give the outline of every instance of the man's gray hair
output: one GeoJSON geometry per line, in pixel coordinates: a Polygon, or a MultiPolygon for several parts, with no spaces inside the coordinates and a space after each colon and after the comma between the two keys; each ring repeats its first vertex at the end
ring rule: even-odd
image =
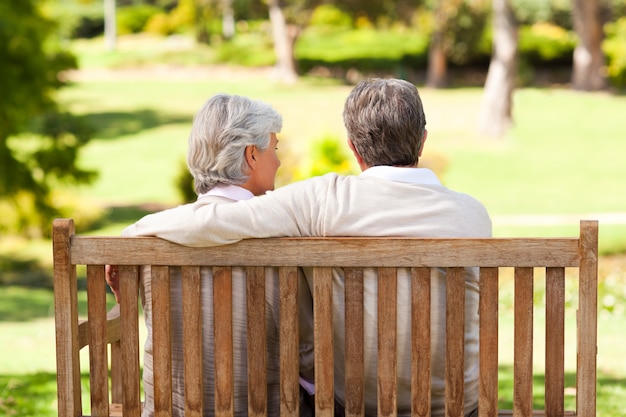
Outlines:
{"type": "Polygon", "coordinates": [[[248,167],[245,157],[246,146],[254,145],[261,151],[265,151],[269,147],[271,134],[280,132],[282,125],[282,116],[268,104],[237,95],[217,94],[208,100],[196,114],[188,141],[187,165],[194,179],[196,194],[205,193],[217,185],[241,185],[248,179],[247,171],[248,167]]]}
{"type": "Polygon", "coordinates": [[[399,166],[413,166],[417,165],[420,149],[424,140],[426,121],[422,103],[417,88],[410,82],[398,79],[372,79],[359,82],[354,88],[346,100],[343,113],[344,123],[347,131],[348,137],[365,163],[370,167],[382,165],[399,166]]]}

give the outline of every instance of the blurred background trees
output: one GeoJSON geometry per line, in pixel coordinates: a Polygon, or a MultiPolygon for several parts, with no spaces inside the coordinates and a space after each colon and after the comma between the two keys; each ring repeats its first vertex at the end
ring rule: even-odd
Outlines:
{"type": "Polygon", "coordinates": [[[82,65],[66,49],[82,40],[102,38],[111,51],[106,66],[137,66],[153,63],[155,59],[114,53],[118,36],[150,36],[163,38],[162,62],[177,65],[207,65],[222,64],[276,68],[275,74],[286,83],[293,83],[300,76],[326,77],[353,83],[368,76],[395,76],[435,88],[462,86],[484,86],[484,102],[477,125],[484,135],[501,137],[514,122],[513,91],[518,87],[559,85],[585,91],[609,89],[623,90],[626,86],[626,0],[165,0],[5,0],[0,3],[0,91],[0,213],[11,212],[22,230],[47,230],[46,222],[59,204],[54,201],[54,188],[64,182],[87,182],[95,175],[77,166],[78,153],[91,136],[90,127],[57,106],[54,93],[64,86],[64,72],[82,65]],[[193,53],[183,54],[176,46],[193,44],[193,53]]]}
{"type": "Polygon", "coordinates": [[[65,84],[58,74],[77,66],[74,56],[61,48],[56,33],[56,23],[45,17],[35,0],[3,0],[0,4],[0,186],[0,232],[19,231],[26,234],[38,235],[48,229],[57,204],[52,200],[54,188],[66,182],[87,182],[93,178],[94,173],[81,169],[77,164],[78,151],[90,139],[91,131],[82,121],[63,111],[56,103],[55,92],[65,84]]]}
{"type": "Polygon", "coordinates": [[[117,34],[151,33],[163,36],[191,34],[199,44],[209,46],[215,53],[211,62],[253,66],[274,66],[276,76],[285,83],[293,83],[301,74],[339,78],[351,83],[368,76],[397,76],[434,88],[444,88],[459,85],[485,85],[485,99],[477,125],[483,134],[500,138],[514,122],[513,92],[516,87],[531,85],[567,84],[576,90],[595,91],[610,88],[623,89],[626,85],[626,0],[341,0],[60,0],[57,9],[67,22],[65,34],[70,38],[102,35],[96,8],[117,3],[117,34]]]}
{"type": "MultiPolygon", "coordinates": [[[[69,39],[103,36],[105,4],[116,3],[117,34],[150,33],[162,35],[191,35],[200,43],[217,49],[216,61],[246,65],[276,65],[280,75],[289,81],[300,75],[327,73],[333,76],[348,78],[358,72],[362,75],[379,72],[400,74],[432,87],[444,87],[471,82],[483,85],[492,58],[494,6],[492,0],[403,0],[399,1],[349,0],[338,1],[318,0],[59,0],[53,8],[56,17],[62,19],[62,34],[69,39]]],[[[624,47],[617,47],[624,35],[626,0],[508,0],[513,17],[519,29],[517,85],[536,83],[545,75],[552,75],[552,80],[571,82],[575,89],[590,90],[624,86],[624,47]]]]}

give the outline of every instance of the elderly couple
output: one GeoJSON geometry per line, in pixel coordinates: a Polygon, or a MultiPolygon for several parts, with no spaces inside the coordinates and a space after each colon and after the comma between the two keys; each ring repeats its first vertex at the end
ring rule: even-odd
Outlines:
{"type": "MultiPolygon", "coordinates": [[[[427,135],[425,117],[420,97],[414,84],[398,79],[370,79],[357,84],[346,99],[343,115],[349,145],[362,171],[361,175],[341,176],[333,173],[299,182],[274,190],[274,178],[280,163],[276,151],[282,120],[280,115],[267,104],[241,97],[222,94],[211,97],[196,115],[190,135],[187,163],[195,181],[196,202],[146,216],[123,231],[124,236],[156,236],[188,246],[208,246],[228,244],[244,239],[278,236],[399,236],[422,237],[491,237],[491,222],[485,207],[472,197],[446,189],[431,170],[417,167],[427,135]]],[[[443,271],[432,271],[432,416],[444,416],[445,277],[443,271]]],[[[465,416],[476,413],[478,401],[478,280],[475,270],[468,270],[466,278],[465,416]]],[[[409,275],[398,280],[398,415],[410,415],[411,337],[410,318],[409,275]]],[[[372,273],[365,277],[365,415],[377,415],[376,367],[376,276],[372,273]]],[[[234,271],[234,328],[236,355],[236,415],[247,414],[245,348],[245,279],[243,271],[234,271]]],[[[268,375],[269,415],[278,415],[278,368],[276,279],[270,272],[266,278],[267,286],[268,375]]],[[[305,269],[300,287],[301,365],[302,397],[313,393],[311,280],[305,269]]],[[[340,270],[333,275],[335,339],[335,395],[338,414],[345,403],[343,316],[343,278],[340,270]]],[[[205,352],[205,415],[213,415],[213,353],[205,352]]],[[[146,344],[144,378],[146,394],[144,416],[153,415],[151,362],[152,345],[146,344]]],[[[151,332],[150,271],[146,267],[142,274],[143,302],[148,328],[151,332]]],[[[211,337],[212,309],[209,302],[203,314],[206,337],[211,337]]],[[[181,338],[180,313],[173,309],[176,338],[181,338]]],[[[174,371],[182,371],[181,352],[174,352],[174,371]]],[[[202,299],[212,300],[211,285],[204,285],[202,299]]],[[[174,407],[182,407],[182,389],[174,395],[174,407]]],[[[181,288],[173,284],[173,297],[181,300],[181,288]]],[[[117,282],[108,275],[109,285],[116,291],[117,282]]],[[[302,414],[312,413],[303,401],[302,414]]]]}

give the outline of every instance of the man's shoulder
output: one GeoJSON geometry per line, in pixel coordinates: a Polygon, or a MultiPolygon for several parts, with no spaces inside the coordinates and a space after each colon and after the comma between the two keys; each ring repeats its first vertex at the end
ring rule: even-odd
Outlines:
{"type": "Polygon", "coordinates": [[[324,189],[341,187],[344,184],[355,180],[360,177],[353,175],[341,175],[333,172],[322,175],[309,178],[294,182],[278,188],[272,192],[267,193],[287,193],[309,191],[314,191],[319,192],[319,190],[324,189]]]}

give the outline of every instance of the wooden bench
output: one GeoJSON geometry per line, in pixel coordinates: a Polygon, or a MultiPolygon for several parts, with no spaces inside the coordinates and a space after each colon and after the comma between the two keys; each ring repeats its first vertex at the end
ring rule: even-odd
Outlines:
{"type": "MultiPolygon", "coordinates": [[[[59,417],[83,416],[82,391],[90,391],[92,416],[141,415],[138,266],[152,264],[154,315],[154,342],[155,404],[157,416],[171,415],[168,266],[176,265],[192,273],[200,266],[220,266],[228,278],[229,266],[248,266],[248,297],[263,299],[263,286],[254,277],[267,266],[279,266],[280,277],[281,416],[298,416],[298,325],[295,293],[297,268],[304,265],[314,268],[315,352],[316,415],[333,416],[333,360],[331,267],[347,267],[346,289],[352,301],[346,304],[346,340],[362,339],[363,327],[361,304],[352,302],[360,299],[358,274],[349,274],[365,267],[379,268],[379,278],[387,281],[379,291],[379,339],[395,340],[395,267],[412,267],[413,329],[412,397],[413,415],[425,416],[430,414],[429,267],[447,268],[446,416],[463,416],[464,267],[480,267],[480,361],[479,416],[530,415],[593,417],[596,413],[596,378],[598,222],[581,221],[579,237],[563,238],[424,239],[404,238],[281,238],[245,240],[233,245],[209,248],[187,248],[156,238],[93,237],[75,235],[73,220],[56,219],[53,228],[55,310],[59,417]],[[498,376],[499,267],[514,267],[514,338],[509,345],[513,351],[514,385],[511,411],[498,410],[499,389],[498,376]],[[544,268],[546,278],[545,409],[533,411],[533,317],[535,268],[544,268]],[[565,268],[572,268],[578,284],[577,321],[576,409],[564,411],[565,268]],[[118,317],[106,317],[104,264],[120,265],[121,300],[118,317]],[[76,266],[86,265],[88,320],[79,321],[76,266]],[[84,387],[80,380],[79,349],[89,345],[89,387],[84,387]]],[[[379,415],[396,415],[395,343],[384,343],[378,354],[378,391],[391,394],[379,397],[379,415]]],[[[346,416],[360,415],[363,409],[363,364],[357,350],[347,352],[346,373],[350,378],[351,389],[346,391],[346,416]]],[[[202,415],[202,381],[198,355],[185,355],[185,360],[197,361],[186,368],[186,381],[195,381],[188,391],[188,415],[202,415]]],[[[258,367],[249,376],[249,415],[265,415],[267,403],[263,370],[258,367]]],[[[223,367],[216,382],[216,415],[229,415],[232,411],[232,369],[223,367]]],[[[254,330],[261,309],[251,309],[249,338],[261,338],[248,346],[249,361],[260,362],[264,356],[263,331],[254,330]]],[[[216,336],[216,350],[232,356],[232,343],[216,336]]],[[[201,336],[185,338],[187,353],[201,348],[201,336]]],[[[183,285],[198,293],[199,279],[184,279],[183,285]]],[[[189,317],[201,318],[199,306],[189,302],[189,317]]],[[[215,280],[214,284],[228,291],[228,279],[215,280]]]]}

